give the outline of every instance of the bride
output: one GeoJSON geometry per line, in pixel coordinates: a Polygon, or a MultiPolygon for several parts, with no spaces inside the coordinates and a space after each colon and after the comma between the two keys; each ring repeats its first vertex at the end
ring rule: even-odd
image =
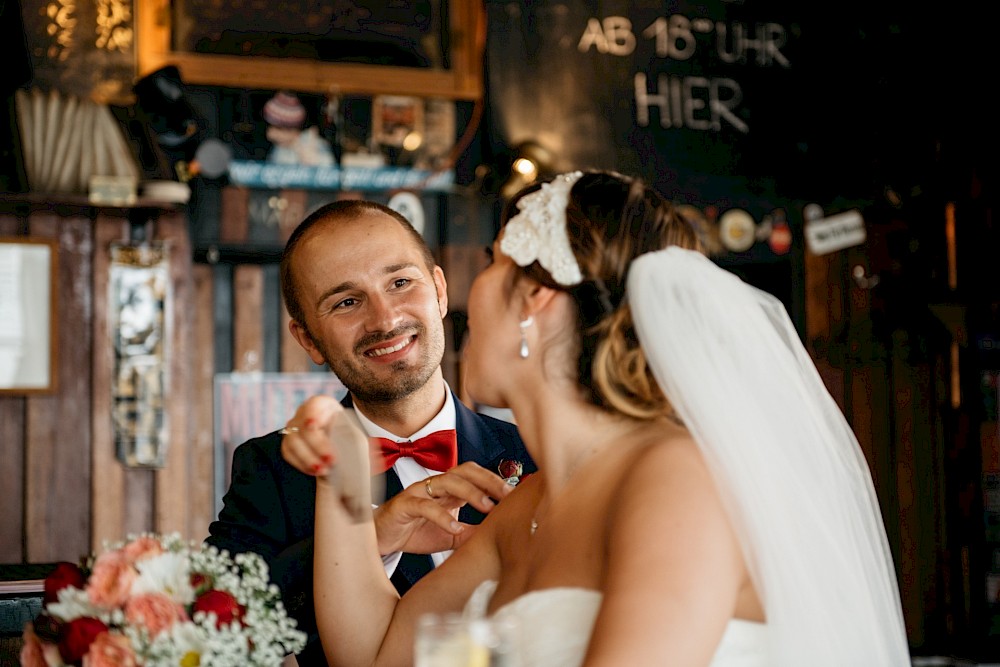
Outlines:
{"type": "MultiPolygon", "coordinates": [[[[422,528],[462,547],[400,599],[383,571],[371,520],[353,521],[332,478],[317,485],[315,592],[319,630],[329,662],[338,665],[411,665],[416,621],[421,614],[462,610],[478,602],[486,614],[519,620],[521,652],[528,667],[620,665],[711,665],[719,667],[778,665],[910,665],[894,570],[869,472],[853,434],[820,380],[779,302],[722,270],[697,251],[697,236],[664,199],[640,181],[608,172],[573,172],[522,192],[509,206],[510,217],[493,246],[494,262],[475,279],[469,297],[469,341],[465,356],[465,387],[479,403],[511,408],[539,472],[523,480],[477,528],[439,517],[422,528]]],[[[327,454],[345,461],[346,448],[366,448],[360,432],[332,443],[328,431],[344,422],[344,410],[332,399],[313,397],[296,412],[283,448],[287,459],[305,471],[327,454]]],[[[448,486],[443,476],[427,483],[428,494],[445,506],[448,486]]]]}

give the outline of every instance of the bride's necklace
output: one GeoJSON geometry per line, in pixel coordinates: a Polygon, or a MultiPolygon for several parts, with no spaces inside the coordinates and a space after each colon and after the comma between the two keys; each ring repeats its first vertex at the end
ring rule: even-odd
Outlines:
{"type": "MultiPolygon", "coordinates": [[[[599,454],[599,451],[592,451],[589,456],[585,453],[580,455],[576,461],[570,467],[566,477],[567,483],[571,479],[578,469],[584,466],[590,459],[599,454]]],[[[542,504],[541,500],[536,507],[531,518],[529,526],[529,536],[534,536],[540,525],[537,517],[539,516],[539,508],[542,504]]],[[[669,420],[682,427],[684,426],[684,422],[680,418],[675,411],[671,411],[667,416],[669,420]]]]}
{"type": "MultiPolygon", "coordinates": [[[[571,465],[566,476],[567,485],[576,472],[594,457],[599,454],[599,450],[588,453],[582,453],[571,465]]],[[[529,536],[534,536],[540,525],[538,517],[540,513],[540,509],[548,497],[547,491],[535,508],[530,521],[529,530],[529,536]]],[[[546,512],[548,508],[546,505],[546,512]]]]}

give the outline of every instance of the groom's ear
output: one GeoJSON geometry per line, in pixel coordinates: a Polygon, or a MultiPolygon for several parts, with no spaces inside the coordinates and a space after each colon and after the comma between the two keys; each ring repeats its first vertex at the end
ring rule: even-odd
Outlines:
{"type": "Polygon", "coordinates": [[[319,366],[326,362],[321,352],[317,347],[307,329],[300,323],[295,320],[288,321],[288,329],[294,338],[307,353],[312,361],[319,366]]]}

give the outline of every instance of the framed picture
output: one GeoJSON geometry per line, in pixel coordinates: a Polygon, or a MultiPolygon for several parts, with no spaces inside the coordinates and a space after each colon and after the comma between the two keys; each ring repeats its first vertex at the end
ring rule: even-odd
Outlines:
{"type": "Polygon", "coordinates": [[[382,146],[402,149],[411,135],[423,136],[424,129],[424,107],[422,98],[394,95],[378,95],[373,100],[372,125],[372,137],[374,142],[382,146]]]}
{"type": "Polygon", "coordinates": [[[315,3],[296,1],[277,3],[255,3],[253,12],[236,0],[203,3],[180,0],[151,0],[136,4],[136,51],[139,77],[168,65],[177,65],[185,82],[239,88],[282,89],[331,95],[374,94],[409,95],[474,100],[483,96],[482,61],[485,38],[485,13],[481,2],[447,2],[443,0],[388,4],[381,0],[357,0],[351,3],[315,3]]]}
{"type": "Polygon", "coordinates": [[[31,237],[0,237],[0,394],[22,394],[51,393],[56,389],[57,349],[57,308],[58,246],[56,240],[31,237]]]}

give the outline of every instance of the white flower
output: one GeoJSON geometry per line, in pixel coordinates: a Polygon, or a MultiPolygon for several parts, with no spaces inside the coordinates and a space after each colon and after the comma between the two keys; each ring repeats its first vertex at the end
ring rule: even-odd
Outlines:
{"type": "Polygon", "coordinates": [[[58,592],[58,602],[50,603],[47,607],[48,614],[64,622],[68,622],[81,617],[98,617],[101,611],[91,603],[87,594],[84,590],[71,586],[67,586],[58,592]]]}
{"type": "Polygon", "coordinates": [[[186,605],[191,603],[194,599],[194,590],[190,582],[190,564],[186,554],[166,552],[140,561],[135,564],[139,574],[133,586],[133,594],[158,592],[165,594],[178,603],[186,605]]]}
{"type": "Polygon", "coordinates": [[[169,631],[158,636],[150,646],[150,654],[161,656],[166,664],[181,665],[199,665],[206,664],[202,658],[207,651],[208,645],[208,637],[204,629],[191,622],[176,623],[169,631]]]}

